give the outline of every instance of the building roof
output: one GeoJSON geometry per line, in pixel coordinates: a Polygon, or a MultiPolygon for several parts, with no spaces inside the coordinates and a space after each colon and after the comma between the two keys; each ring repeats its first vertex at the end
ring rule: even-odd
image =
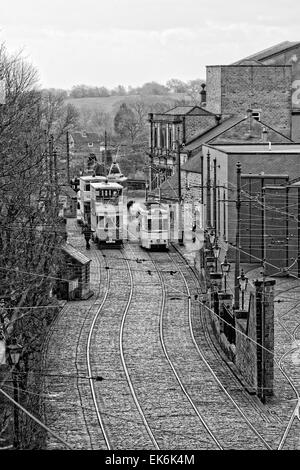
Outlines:
{"type": "MultiPolygon", "coordinates": [[[[160,195],[162,199],[173,199],[178,200],[178,176],[176,172],[175,174],[166,179],[160,186],[160,195]]],[[[155,188],[155,195],[159,195],[159,188],[155,188]]]]}
{"type": "Polygon", "coordinates": [[[182,164],[181,170],[189,172],[197,173],[201,173],[201,158],[202,152],[199,152],[191,158],[187,160],[187,161],[183,166],[182,164]]]}
{"type": "Polygon", "coordinates": [[[101,182],[90,183],[92,184],[90,185],[96,189],[102,188],[113,189],[122,189],[123,187],[123,186],[115,182],[103,181],[101,182]]]}
{"type": "Polygon", "coordinates": [[[245,119],[245,116],[234,116],[223,121],[219,124],[199,134],[194,136],[187,144],[184,149],[184,152],[191,151],[195,150],[203,144],[208,142],[242,121],[245,119]]]}
{"type": "Polygon", "coordinates": [[[191,115],[189,114],[196,115],[214,115],[214,114],[201,107],[197,106],[178,106],[169,110],[164,113],[159,113],[157,114],[177,116],[176,115],[180,116],[185,115],[191,115]]]}
{"type": "Polygon", "coordinates": [[[61,193],[68,196],[68,197],[77,199],[77,194],[70,186],[66,185],[62,186],[61,187],[61,193]]]}
{"type": "Polygon", "coordinates": [[[62,251],[64,252],[70,256],[78,262],[83,265],[85,265],[91,262],[92,261],[74,247],[68,243],[63,246],[62,247],[62,251]]]}
{"type": "Polygon", "coordinates": [[[261,51],[246,57],[237,61],[230,65],[238,65],[246,60],[254,60],[259,61],[267,59],[272,56],[286,51],[292,48],[296,47],[300,45],[300,42],[296,41],[297,42],[284,41],[261,51]]]}
{"type": "Polygon", "coordinates": [[[106,178],[106,176],[100,175],[92,176],[94,175],[87,175],[83,176],[80,176],[80,180],[82,180],[86,182],[97,182],[104,181],[106,178]]]}
{"type": "Polygon", "coordinates": [[[100,137],[97,133],[89,132],[84,133],[76,131],[77,132],[72,132],[71,135],[75,143],[75,144],[79,144],[98,143],[100,146],[101,141],[100,137]]]}
{"type": "Polygon", "coordinates": [[[204,146],[211,147],[228,154],[245,153],[267,153],[272,154],[277,153],[281,153],[299,154],[299,160],[300,158],[300,144],[293,143],[281,144],[272,144],[269,150],[269,144],[267,141],[266,143],[256,144],[247,144],[249,143],[241,144],[218,145],[212,144],[214,145],[208,144],[204,144],[204,146]]]}

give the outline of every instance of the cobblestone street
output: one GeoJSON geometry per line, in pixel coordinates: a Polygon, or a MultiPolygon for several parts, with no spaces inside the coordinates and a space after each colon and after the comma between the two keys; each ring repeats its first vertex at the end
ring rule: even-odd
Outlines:
{"type": "MultiPolygon", "coordinates": [[[[141,251],[137,245],[128,245],[122,250],[106,250],[102,253],[92,245],[91,250],[86,250],[83,237],[75,221],[68,219],[68,241],[91,259],[91,287],[95,295],[86,301],[71,301],[63,308],[49,335],[44,360],[45,374],[44,391],[46,395],[44,412],[47,424],[76,449],[107,449],[108,445],[118,449],[153,449],[157,445],[160,449],[180,448],[211,449],[216,448],[193,413],[191,405],[180,396],[182,392],[169,365],[162,354],[159,337],[162,288],[158,277],[146,273],[153,268],[153,256],[141,251]],[[105,302],[91,337],[90,370],[86,359],[88,335],[101,303],[105,302]],[[102,382],[94,382],[91,377],[101,376],[102,382]],[[139,257],[144,259],[142,267],[135,262],[139,257]],[[123,319],[122,312],[129,306],[128,314],[123,319]],[[129,290],[131,284],[135,286],[132,297],[129,290]],[[128,368],[127,377],[124,373],[125,364],[128,368]],[[94,393],[99,409],[95,408],[94,393]],[[132,280],[126,266],[131,268],[132,280]],[[125,362],[120,362],[123,353],[125,362]]],[[[236,409],[222,397],[222,393],[208,370],[201,370],[202,366],[188,331],[180,358],[176,359],[174,345],[180,345],[184,337],[185,323],[188,319],[183,296],[181,305],[178,299],[172,307],[181,306],[182,318],[176,316],[180,323],[172,325],[171,310],[163,321],[164,334],[167,350],[192,397],[196,398],[200,390],[206,413],[201,411],[220,442],[226,444],[224,448],[244,448],[255,449],[264,448],[237,410],[241,410],[271,448],[277,448],[296,405],[295,392],[278,367],[275,367],[275,389],[273,398],[264,406],[256,397],[246,397],[239,389],[231,372],[220,367],[205,345],[204,326],[200,321],[199,308],[196,303],[193,310],[193,329],[198,347],[205,352],[206,359],[236,403],[236,409]],[[228,428],[228,419],[232,412],[232,425],[228,428]],[[187,354],[186,365],[182,364],[183,354],[187,354]],[[225,408],[221,413],[221,400],[225,408]]],[[[296,388],[299,384],[295,345],[297,341],[297,321],[295,308],[288,313],[284,303],[276,303],[276,355],[278,359],[291,350],[291,355],[287,354],[284,365],[286,374],[292,374],[296,388]],[[288,318],[289,324],[282,325],[282,315],[288,318]]],[[[293,289],[295,296],[300,282],[281,280],[275,285],[278,298],[282,289],[293,289]]],[[[285,448],[294,449],[299,447],[299,436],[295,433],[286,440],[285,448]]],[[[169,295],[182,295],[184,287],[171,277],[168,286],[175,282],[169,295]]],[[[259,273],[259,269],[249,265],[244,268],[252,281],[259,273]]],[[[58,449],[63,447],[54,438],[48,437],[47,448],[58,449]]],[[[164,255],[159,257],[161,261],[169,259],[164,255]]],[[[294,429],[297,424],[296,419],[291,425],[294,429]]],[[[202,410],[200,401],[196,408],[202,410]]],[[[169,263],[162,270],[170,269],[169,263]]],[[[228,287],[232,290],[232,279],[228,287]]]]}

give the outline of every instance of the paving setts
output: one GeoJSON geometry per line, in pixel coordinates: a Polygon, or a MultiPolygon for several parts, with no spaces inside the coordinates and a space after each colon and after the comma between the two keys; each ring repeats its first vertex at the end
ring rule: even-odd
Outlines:
{"type": "MultiPolygon", "coordinates": [[[[46,423],[75,449],[232,449],[253,449],[276,448],[295,407],[295,394],[278,369],[276,373],[276,392],[270,404],[263,405],[245,392],[215,351],[205,327],[205,319],[200,316],[199,304],[192,299],[189,319],[187,291],[180,269],[184,275],[191,293],[199,293],[199,287],[183,260],[172,248],[169,253],[149,253],[135,244],[127,244],[120,250],[112,249],[98,250],[92,243],[90,251],[85,250],[85,242],[75,221],[68,220],[68,241],[91,259],[91,287],[95,295],[86,301],[68,302],[52,326],[46,345],[44,363],[45,373],[44,392],[47,396],[44,407],[46,423]],[[227,396],[210,370],[209,364],[228,392],[227,396]],[[92,377],[101,377],[101,382],[88,378],[90,373],[92,377]],[[147,261],[137,262],[139,258],[147,261]]],[[[64,445],[48,434],[47,449],[62,449],[64,445]]],[[[288,438],[283,448],[298,448],[300,440],[288,438]]],[[[291,323],[291,344],[297,342],[297,324],[291,323]]],[[[275,323],[276,340],[281,329],[279,316],[275,323]]],[[[290,362],[286,356],[284,367],[288,368],[290,362]]],[[[283,354],[288,351],[282,342],[283,354]]],[[[292,373],[296,380],[298,368],[292,373]]],[[[284,302],[275,306],[283,308],[284,302]]]]}

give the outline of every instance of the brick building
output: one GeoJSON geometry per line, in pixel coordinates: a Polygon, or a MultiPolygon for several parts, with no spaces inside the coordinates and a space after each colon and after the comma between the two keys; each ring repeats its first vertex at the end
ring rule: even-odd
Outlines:
{"type": "Polygon", "coordinates": [[[70,169],[77,169],[77,173],[79,173],[78,169],[80,168],[82,171],[86,170],[89,166],[93,167],[95,161],[101,161],[102,153],[102,149],[100,136],[98,134],[89,132],[81,131],[82,132],[76,131],[78,132],[70,132],[69,135],[70,163],[70,169]]]}
{"type": "Polygon", "coordinates": [[[259,63],[265,65],[290,65],[292,70],[291,98],[292,112],[292,137],[296,142],[300,141],[300,42],[295,42],[285,41],[240,60],[234,63],[233,65],[237,65],[249,61],[254,61],[258,64],[259,63]]]}
{"type": "Polygon", "coordinates": [[[271,125],[277,130],[289,137],[291,136],[291,121],[292,65],[265,65],[255,62],[250,64],[230,65],[221,65],[207,66],[206,109],[215,114],[221,114],[223,118],[247,112],[247,109],[252,109],[256,116],[267,124],[271,125]]]}
{"type": "Polygon", "coordinates": [[[299,257],[300,247],[300,184],[298,180],[297,182],[279,186],[272,186],[266,185],[264,189],[263,219],[264,221],[264,257],[266,260],[266,274],[271,275],[291,275],[300,278],[300,261],[299,257]]]}
{"type": "MultiPolygon", "coordinates": [[[[219,237],[227,240],[231,243],[235,244],[236,228],[236,165],[239,160],[243,174],[249,178],[253,174],[268,177],[269,184],[282,184],[289,178],[300,177],[300,145],[291,143],[283,144],[263,144],[213,145],[204,144],[202,149],[203,155],[203,179],[205,188],[204,195],[204,203],[206,207],[206,224],[211,225],[213,220],[214,206],[214,196],[212,186],[214,166],[214,159],[216,159],[216,180],[220,190],[220,198],[217,198],[216,211],[217,232],[219,237]],[[206,184],[210,176],[210,187],[206,184]],[[210,169],[208,173],[208,163],[210,169]]],[[[242,189],[242,200],[241,211],[246,211],[250,208],[244,204],[249,204],[253,196],[255,204],[259,204],[258,199],[261,195],[258,189],[249,193],[249,186],[242,189]]],[[[261,243],[261,238],[263,233],[262,229],[255,234],[258,238],[257,243],[261,243]]],[[[249,225],[255,223],[249,220],[249,216],[245,216],[245,221],[248,217],[249,225]]]]}
{"type": "Polygon", "coordinates": [[[91,260],[68,243],[62,247],[63,263],[59,275],[61,279],[57,285],[57,294],[59,298],[70,300],[86,299],[93,295],[93,293],[90,289],[90,266],[91,260]]]}

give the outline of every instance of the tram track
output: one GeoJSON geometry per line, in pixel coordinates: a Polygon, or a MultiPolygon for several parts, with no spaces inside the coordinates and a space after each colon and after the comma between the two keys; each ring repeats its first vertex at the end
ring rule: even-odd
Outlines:
{"type": "MultiPolygon", "coordinates": [[[[283,317],[284,317],[295,309],[299,303],[295,301],[295,305],[286,312],[278,316],[277,321],[288,336],[292,346],[282,354],[278,362],[279,369],[286,379],[296,396],[296,404],[292,412],[284,431],[281,435],[277,450],[283,450],[288,442],[292,443],[293,446],[297,445],[298,450],[300,447],[300,442],[298,438],[298,444],[295,444],[294,439],[295,433],[291,433],[291,430],[296,427],[298,430],[300,427],[300,383],[299,374],[300,358],[299,353],[300,345],[300,341],[297,337],[297,333],[300,326],[299,321],[295,325],[291,333],[289,329],[282,321],[283,317]],[[294,362],[296,364],[289,364],[289,371],[287,372],[287,366],[284,368],[284,363],[287,358],[290,358],[290,362],[294,362]],[[294,423],[297,418],[298,422],[294,423]],[[294,356],[296,356],[294,361],[294,356]]],[[[300,288],[300,286],[296,285],[288,289],[289,292],[300,288]]],[[[282,290],[277,293],[275,297],[280,297],[286,291],[282,290]]],[[[280,286],[282,288],[283,281],[280,286]]]]}
{"type": "MultiPolygon", "coordinates": [[[[138,357],[132,360],[131,367],[131,375],[141,378],[145,374],[145,379],[139,383],[139,397],[145,409],[149,410],[152,416],[149,420],[153,433],[160,444],[160,448],[171,449],[186,449],[190,448],[201,449],[222,449],[221,445],[209,428],[191,398],[177,372],[169,356],[164,340],[163,328],[166,297],[166,293],[163,280],[151,256],[142,251],[143,257],[147,256],[150,260],[143,264],[145,275],[139,276],[142,281],[149,280],[150,274],[152,286],[161,290],[161,301],[154,318],[154,308],[151,312],[151,319],[145,311],[144,321],[149,323],[148,338],[143,336],[139,338],[138,357]],[[147,378],[152,375],[153,380],[148,382],[147,378]],[[140,365],[136,364],[139,359],[140,365]]],[[[135,256],[140,255],[141,249],[137,248],[138,252],[130,245],[131,253],[135,256]]]]}
{"type": "MultiPolygon", "coordinates": [[[[193,332],[193,310],[192,293],[195,280],[181,255],[174,256],[174,252],[167,256],[157,258],[154,253],[148,254],[136,245],[127,245],[119,251],[107,249],[102,251],[92,249],[95,271],[99,270],[93,303],[79,302],[83,312],[75,329],[76,333],[75,356],[76,380],[71,380],[64,395],[77,407],[77,425],[80,414],[85,419],[78,434],[81,440],[80,446],[76,445],[75,438],[71,434],[76,424],[65,423],[65,432],[68,442],[76,448],[109,449],[194,449],[271,448],[254,430],[249,428],[256,438],[251,440],[240,424],[238,430],[232,429],[230,439],[230,416],[223,414],[223,406],[217,407],[214,394],[223,392],[221,380],[217,381],[213,376],[214,370],[202,374],[208,389],[212,386],[214,391],[209,394],[204,391],[204,385],[197,374],[198,364],[194,375],[194,356],[184,363],[177,362],[182,329],[189,329],[190,341],[182,343],[183,355],[187,354],[191,347],[191,341],[200,359],[201,352],[193,332]],[[173,317],[185,308],[185,315],[177,325],[173,324],[173,317]],[[142,254],[150,260],[140,265],[135,263],[142,254]],[[178,271],[177,275],[170,276],[170,270],[178,271]],[[93,380],[99,376],[104,379],[100,382],[93,380]],[[170,305],[170,295],[175,299],[170,305]],[[244,436],[239,437],[239,432],[244,432],[244,436]],[[129,251],[135,255],[127,257],[129,251]],[[73,384],[77,388],[73,394],[73,384]],[[214,412],[217,419],[214,423],[214,412]]],[[[58,324],[52,334],[59,334],[62,338],[69,333],[66,319],[62,333],[58,324]]],[[[64,310],[71,321],[74,302],[64,310]]],[[[57,394],[63,393],[61,383],[57,388],[57,394]]],[[[296,340],[298,331],[297,327],[293,333],[296,340]]],[[[293,418],[289,430],[296,424],[293,418]]],[[[288,434],[284,437],[282,447],[287,439],[288,434]]]]}
{"type": "MultiPolygon", "coordinates": [[[[65,421],[60,427],[66,435],[70,441],[74,441],[76,448],[93,448],[93,433],[90,433],[91,423],[95,418],[86,394],[87,390],[88,372],[82,358],[83,341],[91,312],[97,308],[97,304],[102,294],[100,286],[100,259],[96,252],[93,252],[93,267],[97,272],[93,286],[95,294],[92,301],[68,302],[52,325],[49,334],[47,349],[47,361],[44,357],[45,370],[50,373],[50,377],[59,370],[61,377],[54,374],[55,380],[48,378],[46,373],[45,386],[49,391],[49,401],[47,400],[44,408],[45,420],[49,415],[51,420],[51,413],[46,413],[47,408],[52,407],[50,402],[55,401],[57,410],[61,410],[58,415],[65,413],[68,408],[72,409],[71,419],[65,421]],[[62,343],[70,346],[70,357],[68,362],[60,347],[62,343]],[[81,421],[84,427],[78,429],[77,422],[81,421]],[[49,350],[49,344],[51,337],[53,345],[49,350]],[[80,436],[79,446],[77,441],[80,436]],[[77,338],[73,342],[71,338],[77,338]],[[77,438],[74,436],[77,430],[77,438]]],[[[47,447],[55,449],[55,445],[50,438],[47,447]]],[[[56,418],[51,426],[55,426],[60,419],[56,418]]]]}
{"type": "Polygon", "coordinates": [[[131,304],[133,288],[133,280],[131,271],[128,261],[122,258],[123,250],[117,252],[119,256],[114,255],[113,267],[109,262],[109,255],[112,250],[105,250],[106,269],[108,280],[105,296],[95,316],[89,332],[86,354],[88,363],[88,369],[91,376],[100,373],[104,380],[97,390],[92,380],[90,381],[95,409],[97,410],[99,424],[104,435],[107,449],[124,449],[133,448],[144,449],[149,448],[160,449],[152,433],[136,395],[126,363],[123,350],[123,339],[126,317],[131,304]],[[128,273],[130,280],[130,285],[126,288],[123,296],[114,296],[116,284],[120,285],[122,281],[124,285],[128,273]],[[114,274],[110,275],[111,268],[114,274]],[[106,346],[102,347],[105,342],[106,346]]]}
{"type": "MultiPolygon", "coordinates": [[[[193,348],[197,351],[198,361],[195,361],[195,378],[198,374],[205,378],[205,382],[210,384],[209,388],[213,400],[216,400],[214,412],[210,415],[203,407],[203,403],[197,399],[196,391],[193,385],[192,377],[188,377],[188,365],[185,369],[177,357],[177,365],[183,378],[186,370],[186,382],[192,396],[196,397],[195,400],[199,409],[202,410],[204,416],[211,431],[217,438],[224,449],[233,448],[249,448],[249,444],[253,448],[258,448],[271,449],[271,447],[266,441],[253,427],[239,406],[225,389],[200,350],[194,335],[192,325],[192,307],[189,308],[188,323],[180,326],[190,333],[193,344],[193,348]],[[226,412],[226,421],[231,419],[242,434],[236,433],[238,437],[234,443],[231,440],[231,436],[226,435],[223,424],[218,414],[223,415],[223,411],[224,403],[221,407],[217,402],[218,400],[217,391],[214,386],[217,385],[218,389],[225,393],[227,401],[231,404],[231,408],[227,405],[226,412]],[[238,423],[237,411],[244,424],[238,423]],[[231,409],[234,404],[235,410],[231,409]],[[219,408],[219,413],[215,411],[219,408]],[[199,355],[201,359],[199,363],[199,355]],[[212,417],[215,416],[215,421],[212,417]]],[[[188,286],[187,279],[191,282],[191,279],[184,273],[179,265],[173,258],[174,252],[168,257],[172,264],[180,274],[182,287],[177,290],[182,292],[186,289],[185,298],[190,305],[192,297],[190,287],[188,286]]],[[[168,286],[175,286],[180,284],[170,280],[175,280],[175,275],[169,277],[168,286]]],[[[172,268],[168,264],[166,268],[166,262],[160,265],[167,271],[172,268]]],[[[194,358],[195,353],[190,346],[189,352],[194,358]]],[[[211,399],[207,398],[208,408],[211,408],[211,399]]],[[[220,368],[220,364],[215,364],[218,372],[220,368]]],[[[206,395],[202,398],[205,402],[206,395]]],[[[179,255],[181,259],[185,264],[183,258],[179,255]]],[[[198,288],[195,292],[199,293],[198,288]]],[[[199,390],[202,385],[199,384],[199,390]]],[[[169,341],[170,346],[172,341],[169,341]]]]}

